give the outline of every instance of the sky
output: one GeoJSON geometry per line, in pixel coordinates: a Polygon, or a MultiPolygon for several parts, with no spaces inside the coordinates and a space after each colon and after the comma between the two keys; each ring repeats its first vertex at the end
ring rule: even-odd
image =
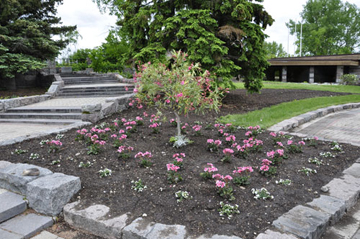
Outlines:
{"type": "MultiPolygon", "coordinates": [[[[79,32],[82,37],[72,49],[93,48],[99,46],[103,43],[111,26],[115,26],[116,17],[106,14],[101,14],[96,4],[89,0],[63,0],[63,5],[58,6],[58,16],[61,18],[64,25],[76,25],[79,32]]],[[[268,27],[264,32],[270,37],[265,40],[269,42],[275,41],[282,44],[286,52],[290,54],[294,54],[295,47],[294,45],[295,37],[290,35],[285,24],[291,19],[300,21],[300,15],[307,0],[264,0],[263,4],[265,9],[275,20],[272,26],[268,27]]],[[[355,4],[360,8],[360,0],[347,0],[347,2],[355,4]]]]}

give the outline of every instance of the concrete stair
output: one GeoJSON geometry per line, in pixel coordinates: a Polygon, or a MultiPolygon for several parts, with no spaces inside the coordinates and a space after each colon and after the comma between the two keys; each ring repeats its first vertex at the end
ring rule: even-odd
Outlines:
{"type": "Polygon", "coordinates": [[[32,108],[21,107],[17,108],[13,108],[4,113],[0,113],[0,122],[4,122],[11,123],[9,122],[24,123],[31,123],[52,124],[70,124],[75,123],[81,121],[81,108],[77,107],[63,108],[65,107],[57,108],[32,108]]]}
{"type": "Polygon", "coordinates": [[[0,190],[0,238],[5,239],[25,239],[30,238],[38,233],[44,229],[53,225],[53,221],[51,217],[44,216],[32,213],[26,213],[27,204],[22,195],[17,194],[1,189],[0,190]]]}
{"type": "Polygon", "coordinates": [[[70,76],[62,77],[65,86],[60,90],[57,96],[60,98],[75,97],[102,97],[107,96],[111,97],[116,96],[127,94],[133,91],[134,86],[131,84],[127,84],[121,83],[116,79],[110,77],[104,76],[70,76]]]}

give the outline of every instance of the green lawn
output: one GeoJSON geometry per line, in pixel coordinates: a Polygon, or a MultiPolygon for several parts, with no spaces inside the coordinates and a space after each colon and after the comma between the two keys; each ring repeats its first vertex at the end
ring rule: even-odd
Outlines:
{"type": "MultiPolygon", "coordinates": [[[[340,85],[322,85],[303,83],[286,83],[278,82],[264,81],[264,89],[302,89],[313,90],[324,91],[339,92],[356,93],[360,94],[360,86],[340,85]]],[[[239,89],[244,89],[244,84],[242,83],[234,83],[235,87],[239,89]]]]}
{"type": "MultiPolygon", "coordinates": [[[[298,100],[264,108],[260,110],[254,111],[244,114],[229,115],[224,117],[219,118],[219,121],[223,123],[232,123],[237,126],[252,126],[259,125],[265,129],[286,119],[311,111],[329,106],[349,103],[360,102],[360,86],[330,85],[319,85],[296,83],[266,82],[264,82],[264,89],[300,89],[315,90],[337,92],[355,93],[355,95],[351,95],[330,97],[322,97],[298,100]]],[[[243,83],[235,83],[237,88],[243,88],[243,83]]]]}

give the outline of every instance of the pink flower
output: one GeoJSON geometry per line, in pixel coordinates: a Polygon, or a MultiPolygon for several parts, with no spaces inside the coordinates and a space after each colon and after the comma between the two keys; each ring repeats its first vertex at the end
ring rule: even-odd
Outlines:
{"type": "Polygon", "coordinates": [[[215,142],[214,141],[213,139],[207,139],[207,143],[211,144],[215,142]]]}
{"type": "Polygon", "coordinates": [[[304,147],[305,143],[304,141],[299,141],[298,143],[299,145],[303,145],[304,147]]]}
{"type": "Polygon", "coordinates": [[[143,112],[143,116],[146,117],[148,117],[148,114],[145,112],[143,112]]]}
{"type": "Polygon", "coordinates": [[[119,134],[121,134],[125,133],[125,131],[121,129],[119,130],[119,134]]]}
{"type": "Polygon", "coordinates": [[[170,100],[168,99],[164,101],[168,104],[170,103],[170,100]]]}
{"type": "Polygon", "coordinates": [[[133,92],[136,93],[138,93],[138,89],[136,88],[134,88],[133,92]]]}
{"type": "Polygon", "coordinates": [[[214,144],[218,146],[222,144],[223,143],[219,140],[216,140],[215,139],[214,144]]]}
{"type": "Polygon", "coordinates": [[[272,137],[276,137],[276,133],[274,132],[270,132],[270,134],[272,137]]]}
{"type": "Polygon", "coordinates": [[[212,177],[219,180],[219,179],[223,179],[224,178],[223,175],[219,174],[214,174],[212,177]]]}
{"type": "Polygon", "coordinates": [[[318,140],[318,137],[316,136],[314,136],[314,140],[318,140]]]}
{"type": "Polygon", "coordinates": [[[279,147],[284,147],[282,143],[281,142],[277,142],[277,145],[281,146],[279,147]]]}
{"type": "Polygon", "coordinates": [[[224,180],[227,181],[231,181],[233,179],[230,175],[226,175],[225,177],[224,175],[224,180]]]}
{"type": "Polygon", "coordinates": [[[287,143],[287,145],[290,145],[294,142],[292,140],[288,140],[287,143]]]}
{"type": "Polygon", "coordinates": [[[279,155],[279,156],[283,156],[284,154],[284,150],[282,149],[278,149],[277,151],[276,149],[276,153],[280,154],[279,155]]]}
{"type": "Polygon", "coordinates": [[[184,85],[185,83],[185,81],[181,81],[181,83],[179,84],[184,85]]]}
{"type": "Polygon", "coordinates": [[[229,148],[225,148],[223,151],[223,153],[227,155],[227,154],[230,155],[234,153],[234,150],[233,150],[229,148]]]}
{"type": "Polygon", "coordinates": [[[126,85],[125,87],[125,91],[128,91],[128,87],[126,85]]]}
{"type": "Polygon", "coordinates": [[[275,154],[275,152],[273,151],[269,151],[271,152],[267,152],[267,157],[272,158],[274,158],[275,154]]]}
{"type": "Polygon", "coordinates": [[[262,161],[262,165],[269,165],[273,162],[267,159],[263,159],[262,161]]]}
{"type": "Polygon", "coordinates": [[[170,163],[168,164],[167,165],[167,169],[168,171],[172,171],[177,172],[178,169],[179,171],[180,167],[175,165],[171,163],[170,163]]]}
{"type": "Polygon", "coordinates": [[[112,134],[111,136],[112,138],[116,138],[118,136],[116,134],[112,134]]]}
{"type": "Polygon", "coordinates": [[[142,103],[141,105],[140,103],[137,107],[138,109],[142,109],[143,107],[142,103]]]}
{"type": "Polygon", "coordinates": [[[269,166],[268,165],[264,165],[260,167],[260,170],[263,171],[268,171],[269,170],[269,166]]]}
{"type": "Polygon", "coordinates": [[[183,93],[180,93],[175,96],[178,98],[183,96],[183,93]]]}
{"type": "Polygon", "coordinates": [[[217,180],[216,183],[216,187],[223,188],[225,187],[226,183],[220,180],[217,180]]]}

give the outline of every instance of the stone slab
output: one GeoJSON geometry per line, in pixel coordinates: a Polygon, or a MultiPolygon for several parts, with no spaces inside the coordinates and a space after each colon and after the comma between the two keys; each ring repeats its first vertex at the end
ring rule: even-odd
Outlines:
{"type": "Polygon", "coordinates": [[[79,228],[89,232],[95,235],[100,236],[106,238],[120,238],[122,229],[126,226],[126,221],[128,217],[126,214],[120,216],[115,218],[110,219],[106,219],[109,212],[109,207],[102,205],[94,205],[87,208],[79,210],[75,208],[81,203],[79,201],[67,204],[64,208],[64,218],[67,223],[77,228],[79,228]]]}
{"type": "Polygon", "coordinates": [[[315,199],[311,202],[306,204],[317,210],[319,210],[323,212],[331,215],[330,221],[330,225],[334,225],[335,223],[339,221],[346,212],[345,207],[345,201],[337,198],[324,195],[319,196],[321,197],[315,199]]]}
{"type": "Polygon", "coordinates": [[[350,175],[349,175],[344,174],[341,178],[336,178],[329,182],[325,187],[329,188],[328,196],[329,194],[329,196],[341,199],[345,201],[345,205],[347,211],[349,209],[356,204],[358,196],[359,196],[360,188],[360,178],[356,178],[350,175]]]}
{"type": "Polygon", "coordinates": [[[50,170],[33,165],[27,164],[11,164],[10,166],[0,169],[0,188],[8,189],[8,190],[21,194],[26,195],[26,184],[40,177],[51,174],[53,173],[50,170]],[[23,176],[22,174],[24,170],[28,169],[31,168],[37,168],[41,171],[39,176],[23,176]]]}
{"type": "Polygon", "coordinates": [[[276,228],[285,233],[291,233],[298,237],[306,239],[319,238],[325,231],[327,226],[330,219],[330,215],[322,212],[317,211],[311,208],[300,205],[295,207],[288,212],[283,215],[273,222],[273,224],[276,228]]]}
{"type": "Polygon", "coordinates": [[[216,235],[202,235],[198,237],[191,237],[191,236],[186,239],[243,239],[241,238],[236,236],[232,236],[220,235],[214,234],[216,235]]]}
{"type": "Polygon", "coordinates": [[[289,234],[283,234],[279,232],[276,232],[271,230],[267,230],[263,233],[259,234],[256,238],[257,239],[296,239],[298,238],[293,235],[289,234]]]}
{"type": "Polygon", "coordinates": [[[48,175],[44,176],[32,181],[27,184],[26,196],[29,201],[29,206],[38,212],[47,215],[52,215],[54,216],[60,213],[65,205],[66,205],[74,194],[78,192],[81,188],[81,183],[79,177],[65,175],[61,173],[55,173],[48,175]]]}
{"type": "Polygon", "coordinates": [[[356,178],[360,178],[360,163],[356,163],[354,164],[350,167],[342,172],[345,174],[350,175],[356,178]]]}
{"type": "Polygon", "coordinates": [[[185,226],[181,225],[168,225],[157,223],[156,223],[153,228],[153,229],[147,236],[148,239],[152,238],[171,239],[184,239],[187,232],[185,226]]]}
{"type": "Polygon", "coordinates": [[[0,169],[5,168],[11,165],[12,165],[12,163],[7,161],[0,161],[0,169]]]}
{"type": "Polygon", "coordinates": [[[27,209],[27,204],[25,200],[24,202],[23,196],[14,193],[8,192],[4,192],[6,193],[0,194],[0,223],[5,221],[13,217],[22,213],[23,212],[27,209]]]}
{"type": "Polygon", "coordinates": [[[40,231],[44,229],[53,225],[53,221],[51,217],[42,216],[30,213],[30,214],[25,215],[21,215],[7,221],[1,224],[0,223],[0,228],[16,234],[22,235],[25,238],[29,238],[33,236],[40,231]]]}
{"type": "Polygon", "coordinates": [[[0,238],[3,239],[23,239],[23,236],[15,233],[9,232],[0,228],[0,238]]]}
{"type": "Polygon", "coordinates": [[[145,239],[149,238],[146,236],[153,230],[155,223],[141,217],[135,220],[130,224],[123,229],[123,238],[130,239],[145,239]]]}

